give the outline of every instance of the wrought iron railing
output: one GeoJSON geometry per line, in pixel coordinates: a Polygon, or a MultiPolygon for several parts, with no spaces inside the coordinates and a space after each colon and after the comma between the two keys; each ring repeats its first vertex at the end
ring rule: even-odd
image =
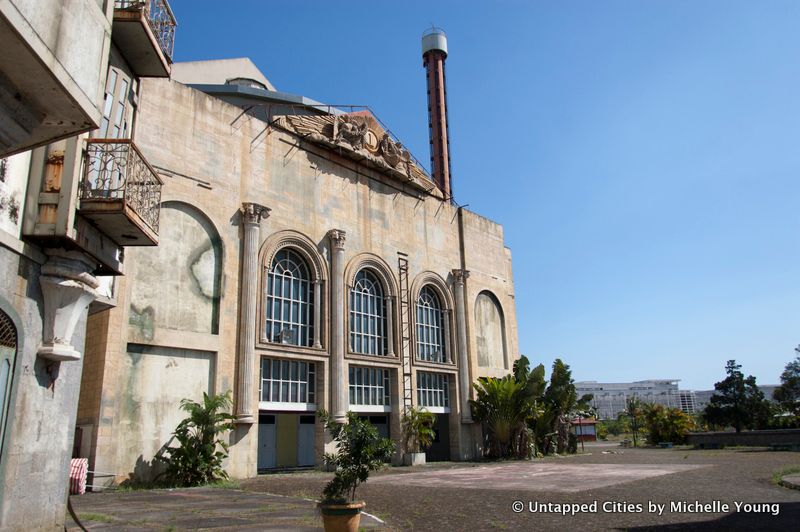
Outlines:
{"type": "Polygon", "coordinates": [[[130,139],[88,139],[86,148],[84,178],[80,188],[80,200],[123,200],[157,235],[159,228],[159,221],[162,181],[134,144],[130,139]]]}
{"type": "Polygon", "coordinates": [[[149,25],[162,51],[171,63],[173,54],[175,29],[177,24],[174,16],[167,0],[115,0],[115,8],[125,10],[136,10],[143,9],[149,25]]]}

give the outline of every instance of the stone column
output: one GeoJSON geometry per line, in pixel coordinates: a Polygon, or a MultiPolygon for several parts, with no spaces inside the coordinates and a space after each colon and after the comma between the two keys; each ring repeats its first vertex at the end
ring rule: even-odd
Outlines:
{"type": "Polygon", "coordinates": [[[313,336],[313,348],[322,348],[321,341],[321,292],[323,283],[321,279],[314,279],[314,299],[313,322],[314,331],[313,336]]]}
{"type": "Polygon", "coordinates": [[[395,355],[393,341],[394,343],[394,338],[393,329],[394,325],[393,314],[393,300],[392,296],[385,297],[386,309],[386,323],[387,331],[386,329],[387,345],[387,356],[394,357],[395,355]]]}
{"type": "Polygon", "coordinates": [[[459,379],[461,414],[461,423],[472,423],[471,412],[469,405],[469,400],[471,387],[471,383],[468,352],[467,347],[466,314],[465,298],[464,294],[465,290],[465,282],[469,275],[467,270],[454,269],[452,272],[454,280],[456,314],[457,342],[459,373],[459,379]]]}
{"type": "Polygon", "coordinates": [[[328,232],[331,249],[331,321],[331,349],[330,358],[331,372],[331,412],[334,419],[339,422],[345,422],[348,408],[347,392],[347,382],[344,357],[345,347],[345,330],[346,320],[344,314],[345,291],[344,282],[344,255],[346,234],[343,230],[333,229],[328,232]]]}
{"type": "Polygon", "coordinates": [[[260,222],[269,216],[270,209],[254,203],[243,203],[240,210],[244,236],[243,243],[242,265],[240,282],[241,286],[241,297],[239,327],[239,360],[236,411],[237,422],[243,424],[256,423],[257,417],[253,404],[256,362],[255,343],[257,320],[257,305],[259,272],[258,263],[258,251],[260,239],[260,222]]]}
{"type": "Polygon", "coordinates": [[[86,314],[88,306],[98,295],[95,290],[99,285],[98,281],[90,272],[96,268],[96,263],[81,252],[61,249],[45,249],[48,260],[41,268],[40,282],[44,305],[42,337],[42,343],[37,350],[37,355],[48,360],[59,361],[79,361],[82,355],[71,344],[75,328],[79,320],[86,314]]]}

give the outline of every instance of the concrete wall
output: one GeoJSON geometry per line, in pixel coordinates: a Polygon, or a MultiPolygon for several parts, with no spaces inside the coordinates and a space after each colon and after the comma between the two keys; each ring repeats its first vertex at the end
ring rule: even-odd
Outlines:
{"type": "MultiPolygon", "coordinates": [[[[27,257],[0,246],[0,307],[16,321],[19,344],[14,371],[7,425],[0,460],[0,529],[21,530],[54,529],[63,528],[67,491],[66,477],[71,456],[77,401],[81,378],[82,362],[49,363],[35,354],[42,340],[42,296],[38,280],[40,268],[35,252],[27,257]]],[[[86,318],[85,313],[77,326],[71,342],[76,349],[83,351],[86,318]]]]}
{"type": "Polygon", "coordinates": [[[216,334],[218,330],[222,259],[220,239],[214,228],[196,209],[185,204],[173,202],[164,205],[161,210],[160,227],[160,239],[163,244],[156,247],[131,250],[132,260],[128,275],[136,287],[131,293],[129,305],[129,324],[131,328],[131,341],[152,341],[156,328],[216,334]]]}
{"type": "Polygon", "coordinates": [[[100,107],[111,33],[111,17],[114,3],[101,0],[7,0],[0,2],[0,49],[4,50],[0,62],[0,110],[4,117],[0,130],[0,154],[17,153],[65,137],[87,131],[99,124],[101,113],[100,107]]]}
{"type": "Polygon", "coordinates": [[[214,354],[209,352],[129,343],[123,364],[123,371],[126,376],[118,395],[120,423],[116,434],[117,468],[131,471],[134,477],[141,480],[151,480],[162,470],[153,457],[170,442],[172,433],[177,425],[187,414],[179,408],[180,400],[187,399],[202,403],[204,393],[213,392],[214,354]]]}
{"type": "Polygon", "coordinates": [[[32,28],[40,42],[29,43],[40,51],[42,61],[55,69],[56,62],[74,82],[82,93],[81,97],[95,103],[101,94],[98,89],[105,74],[102,67],[107,36],[110,32],[110,25],[103,8],[104,0],[35,0],[9,0],[14,7],[32,28]]]}
{"type": "Polygon", "coordinates": [[[31,152],[25,152],[20,154],[0,160],[0,228],[17,239],[20,234],[22,215],[22,208],[24,204],[28,181],[28,174],[31,152]]]}
{"type": "MultiPolygon", "coordinates": [[[[349,284],[362,261],[369,258],[385,262],[394,292],[399,282],[398,252],[408,254],[410,284],[423,275],[438,275],[452,296],[453,283],[451,271],[462,267],[458,231],[464,232],[466,269],[471,270],[466,297],[470,363],[469,376],[506,374],[502,357],[479,369],[475,338],[474,305],[479,293],[489,290],[502,308],[508,364],[518,356],[510,254],[504,246],[502,228],[492,221],[455,207],[321,147],[300,141],[296,137],[243,114],[241,109],[172,81],[144,79],[135,141],[166,180],[161,198],[166,202],[183,202],[196,208],[219,235],[222,279],[219,295],[218,334],[192,326],[176,328],[187,312],[190,323],[198,324],[191,302],[200,301],[187,267],[198,248],[209,241],[196,228],[189,239],[179,217],[164,209],[158,250],[128,250],[127,302],[108,312],[122,323],[137,322],[134,314],[149,306],[155,310],[153,335],[139,333],[133,324],[118,342],[132,341],[144,345],[206,350],[217,354],[213,390],[224,392],[235,387],[237,366],[242,236],[238,211],[243,201],[269,206],[271,214],[260,226],[261,256],[267,256],[276,236],[292,230],[311,242],[310,252],[323,269],[323,349],[268,344],[257,337],[257,354],[317,363],[318,392],[317,407],[330,409],[329,367],[330,324],[326,322],[331,305],[347,303],[330,301],[329,261],[331,253],[327,233],[331,228],[345,230],[345,284],[349,284]],[[187,281],[178,283],[171,269],[184,271],[187,281]],[[160,308],[168,316],[159,322],[160,308]]],[[[474,449],[474,429],[460,427],[458,366],[415,362],[415,369],[451,374],[451,447],[466,457],[464,449],[474,449]]],[[[251,476],[256,472],[257,427],[241,426],[231,438],[230,473],[235,477],[251,476]]],[[[102,397],[95,402],[120,412],[122,398],[118,392],[130,377],[130,370],[118,362],[106,361],[102,397]]],[[[393,410],[390,420],[393,434],[399,437],[400,358],[368,357],[346,353],[346,362],[393,369],[393,410]]],[[[98,449],[96,467],[127,475],[130,457],[108,458],[112,449],[98,449]]],[[[113,441],[122,438],[125,416],[116,413],[109,427],[113,441]]],[[[318,430],[318,452],[322,450],[324,434],[318,430]]],[[[258,381],[251,399],[257,405],[258,381]]],[[[399,309],[395,302],[395,328],[399,309]]],[[[394,334],[399,346],[399,329],[394,334]]]]}

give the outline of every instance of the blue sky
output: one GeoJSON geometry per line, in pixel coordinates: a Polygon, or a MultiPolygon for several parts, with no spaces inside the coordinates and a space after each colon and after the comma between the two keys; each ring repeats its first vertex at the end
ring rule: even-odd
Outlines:
{"type": "Polygon", "coordinates": [[[224,9],[186,0],[170,0],[179,22],[174,58],[178,61],[249,56],[278,89],[332,104],[369,105],[421,161],[428,161],[427,114],[419,35],[433,22],[448,32],[447,74],[454,191],[458,202],[505,225],[506,242],[513,250],[521,353],[549,366],[557,356],[571,365],[576,380],[623,381],[656,378],[680,378],[684,389],[708,389],[724,377],[725,360],[734,358],[762,384],[775,383],[800,340],[800,202],[800,1],[684,1],[454,2],[229,2],[224,9]]]}

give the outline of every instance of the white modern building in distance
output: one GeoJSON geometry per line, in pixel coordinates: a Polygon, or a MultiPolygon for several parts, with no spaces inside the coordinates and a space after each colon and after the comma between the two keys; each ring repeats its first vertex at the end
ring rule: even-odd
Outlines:
{"type": "Polygon", "coordinates": [[[595,381],[583,381],[575,383],[578,395],[593,394],[592,406],[597,409],[597,419],[612,419],[617,417],[619,413],[625,410],[627,399],[635,395],[643,403],[658,403],[670,408],[680,408],[684,413],[693,414],[698,411],[696,403],[695,392],[678,389],[679,379],[654,379],[625,383],[603,383],[595,381]]]}

